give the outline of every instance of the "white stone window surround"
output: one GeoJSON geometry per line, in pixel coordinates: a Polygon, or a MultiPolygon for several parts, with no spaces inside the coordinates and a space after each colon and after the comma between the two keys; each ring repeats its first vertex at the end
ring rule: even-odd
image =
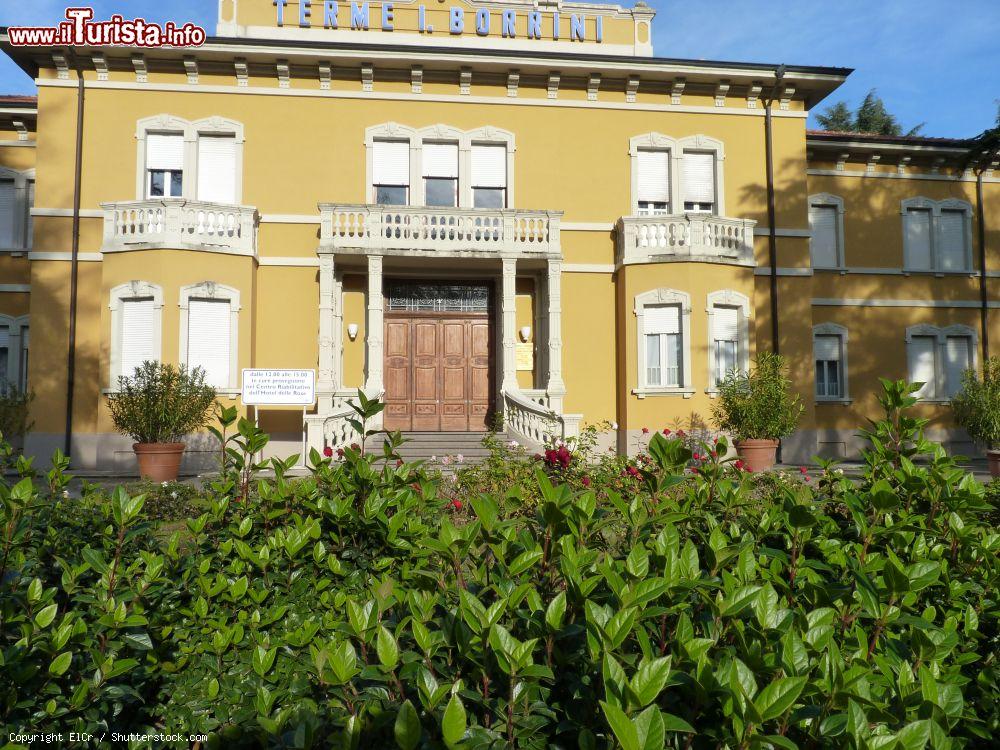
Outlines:
{"type": "Polygon", "coordinates": [[[0,253],[6,252],[21,253],[31,249],[32,239],[27,234],[28,219],[32,208],[28,200],[28,184],[35,181],[36,170],[34,168],[26,170],[17,170],[0,166],[0,180],[13,182],[15,194],[13,238],[13,247],[0,247],[0,253]]]}
{"type": "Polygon", "coordinates": [[[971,203],[958,199],[946,199],[938,201],[921,196],[902,199],[900,208],[903,245],[903,271],[909,273],[961,274],[966,275],[973,273],[972,224],[973,207],[971,203]],[[957,211],[964,213],[964,233],[965,241],[964,256],[965,268],[954,270],[942,270],[939,265],[938,249],[940,242],[940,215],[943,210],[957,211]],[[931,230],[930,234],[931,250],[931,269],[915,269],[909,267],[910,255],[907,245],[905,218],[910,209],[928,210],[931,215],[931,230]]]}
{"type": "Polygon", "coordinates": [[[156,360],[162,360],[162,324],[163,290],[159,285],[139,280],[133,280],[111,288],[109,306],[111,314],[111,332],[109,374],[109,388],[117,391],[118,377],[123,374],[121,370],[122,328],[122,304],[125,300],[152,298],[154,307],[154,320],[153,327],[154,335],[152,351],[156,360]]]}
{"type": "Polygon", "coordinates": [[[910,345],[913,337],[932,337],[936,339],[936,345],[934,361],[935,371],[935,380],[934,384],[935,394],[933,398],[920,398],[921,403],[950,404],[951,398],[938,394],[939,386],[945,386],[945,374],[944,365],[946,355],[945,351],[949,337],[965,337],[970,340],[971,362],[971,368],[979,372],[979,343],[976,328],[961,324],[955,324],[944,327],[939,327],[928,324],[918,324],[906,328],[905,334],[907,367],[906,377],[909,378],[912,368],[910,345]]]}
{"type": "Polygon", "coordinates": [[[828,193],[819,193],[808,196],[808,209],[814,206],[825,207],[832,207],[836,209],[837,214],[836,233],[836,242],[837,264],[833,266],[816,266],[810,246],[810,259],[812,267],[827,270],[846,270],[846,257],[844,227],[845,205],[842,197],[828,193]]]}
{"type": "MultiPolygon", "coordinates": [[[[7,380],[15,385],[20,389],[24,389],[27,384],[22,377],[22,354],[24,350],[22,338],[26,330],[30,330],[30,315],[16,316],[0,314],[0,327],[6,327],[8,331],[7,374],[7,380]]],[[[7,384],[0,384],[1,388],[7,384]]]]}
{"type": "Polygon", "coordinates": [[[725,217],[724,180],[724,171],[725,149],[722,141],[703,134],[698,134],[677,139],[658,132],[650,132],[630,138],[629,144],[631,193],[631,216],[638,216],[638,154],[640,150],[668,151],[670,155],[670,212],[674,215],[683,214],[683,164],[684,154],[689,152],[710,153],[714,155],[715,181],[715,203],[713,215],[725,217]]]}
{"type": "Polygon", "coordinates": [[[708,360],[709,386],[705,392],[714,397],[718,392],[717,384],[713,382],[716,366],[716,355],[714,343],[715,307],[735,307],[739,310],[738,325],[738,342],[737,346],[738,366],[742,372],[748,371],[750,363],[750,342],[749,325],[752,307],[748,296],[734,290],[726,289],[714,291],[708,294],[706,310],[708,322],[707,330],[708,344],[708,360]]]}
{"type": "Polygon", "coordinates": [[[235,288],[212,281],[204,281],[181,287],[178,305],[180,309],[179,338],[179,363],[187,365],[188,355],[188,333],[190,301],[194,299],[226,300],[230,307],[230,353],[229,382],[227,388],[217,390],[223,394],[238,393],[240,387],[239,378],[239,313],[241,309],[240,292],[235,288]]]}
{"type": "MultiPolygon", "coordinates": [[[[849,389],[849,371],[848,352],[849,330],[844,326],[829,322],[813,325],[812,335],[813,339],[813,346],[815,350],[815,341],[817,336],[835,336],[839,339],[840,347],[840,355],[841,396],[816,396],[814,387],[814,396],[816,403],[833,404],[849,404],[853,402],[849,389]]],[[[815,366],[815,356],[813,360],[815,366]]]]}
{"type": "Polygon", "coordinates": [[[637,385],[631,392],[639,398],[644,398],[648,396],[681,396],[688,399],[696,392],[692,385],[691,364],[691,342],[690,321],[692,308],[689,294],[679,290],[664,288],[658,288],[638,294],[635,298],[634,313],[636,317],[637,367],[637,385]],[[678,387],[662,386],[651,386],[646,383],[646,354],[643,330],[646,306],[678,305],[680,309],[681,325],[682,386],[678,387]]]}
{"type": "Polygon", "coordinates": [[[425,202],[423,178],[422,143],[427,142],[456,143],[459,149],[458,208],[473,208],[473,192],[471,182],[471,150],[473,145],[505,145],[507,154],[507,208],[515,207],[514,170],[515,137],[512,132],[488,125],[466,131],[444,124],[437,124],[418,129],[391,122],[365,128],[366,165],[366,183],[365,192],[368,202],[375,203],[373,184],[374,168],[374,142],[379,141],[408,141],[410,153],[409,206],[423,206],[425,202]]]}
{"type": "Polygon", "coordinates": [[[232,135],[235,141],[235,179],[236,205],[243,204],[243,166],[245,139],[245,126],[238,121],[218,116],[214,116],[192,121],[165,113],[138,120],[135,137],[137,142],[136,200],[146,200],[146,166],[147,134],[182,134],[185,142],[183,171],[182,198],[192,200],[197,199],[198,151],[198,140],[201,135],[232,135]]]}

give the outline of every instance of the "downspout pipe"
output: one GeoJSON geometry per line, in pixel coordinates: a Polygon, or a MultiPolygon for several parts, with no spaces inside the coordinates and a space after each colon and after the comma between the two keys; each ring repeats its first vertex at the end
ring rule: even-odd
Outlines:
{"type": "Polygon", "coordinates": [[[984,368],[989,359],[990,353],[988,317],[987,259],[983,183],[983,174],[986,169],[985,165],[981,165],[977,171],[976,197],[977,205],[977,230],[979,250],[979,260],[980,270],[979,279],[980,293],[981,343],[984,368]]]}
{"type": "Polygon", "coordinates": [[[767,100],[765,110],[765,147],[767,204],[769,231],[768,235],[770,272],[769,276],[770,288],[770,306],[772,349],[774,354],[780,354],[778,311],[777,241],[773,156],[773,132],[772,107],[785,74],[785,65],[782,64],[775,69],[775,84],[770,96],[767,100]]]}
{"type": "Polygon", "coordinates": [[[64,453],[69,458],[72,454],[73,423],[75,383],[78,292],[80,232],[80,216],[82,169],[83,125],[85,106],[85,83],[79,61],[70,49],[77,76],[77,114],[75,148],[74,187],[72,225],[71,267],[67,367],[67,386],[64,453]]]}

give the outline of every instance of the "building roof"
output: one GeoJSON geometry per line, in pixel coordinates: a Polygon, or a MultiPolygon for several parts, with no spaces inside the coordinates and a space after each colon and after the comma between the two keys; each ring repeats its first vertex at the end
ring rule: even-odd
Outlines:
{"type": "Polygon", "coordinates": [[[886,144],[909,146],[966,147],[972,145],[974,138],[952,138],[917,135],[903,135],[895,136],[870,133],[864,133],[844,131],[833,131],[808,129],[807,136],[810,140],[833,143],[860,142],[869,143],[873,145],[886,144]]]}
{"type": "Polygon", "coordinates": [[[15,107],[22,106],[26,108],[33,108],[37,107],[37,96],[29,95],[7,94],[0,94],[0,106],[5,107],[15,107]]]}

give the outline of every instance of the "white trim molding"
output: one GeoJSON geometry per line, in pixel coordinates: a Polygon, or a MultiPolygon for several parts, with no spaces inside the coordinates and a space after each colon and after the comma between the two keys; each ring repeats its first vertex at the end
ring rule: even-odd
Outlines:
{"type": "Polygon", "coordinates": [[[163,291],[159,285],[140,280],[133,280],[113,287],[110,291],[109,307],[111,314],[111,331],[109,373],[109,388],[116,390],[119,376],[124,375],[121,371],[122,325],[122,302],[126,300],[152,298],[154,307],[153,338],[153,359],[162,360],[162,323],[163,291]]]}
{"type": "Polygon", "coordinates": [[[828,193],[819,193],[808,196],[808,206],[811,220],[812,207],[833,208],[837,211],[836,232],[836,264],[832,266],[817,266],[812,247],[812,224],[810,220],[810,255],[812,267],[817,269],[821,268],[827,270],[840,270],[846,267],[846,258],[844,224],[845,207],[843,197],[828,193]]]}
{"type": "Polygon", "coordinates": [[[812,329],[813,359],[815,365],[815,344],[817,336],[834,336],[839,339],[840,357],[841,396],[821,396],[815,394],[815,382],[814,386],[815,403],[837,403],[848,404],[852,402],[849,389],[848,349],[849,331],[845,326],[829,322],[815,324],[812,329]]]}
{"type": "Polygon", "coordinates": [[[188,359],[188,341],[190,300],[195,299],[221,300],[228,302],[230,309],[230,360],[228,389],[239,389],[239,314],[241,307],[239,290],[213,281],[203,281],[199,283],[181,286],[178,305],[180,309],[179,340],[179,363],[186,366],[188,359]]]}
{"type": "MultiPolygon", "coordinates": [[[[983,304],[978,300],[941,300],[907,299],[865,298],[813,298],[810,303],[814,306],[857,307],[885,307],[889,308],[900,307],[927,308],[980,308],[983,304]]],[[[1000,301],[988,301],[988,307],[992,309],[1000,308],[1000,301]]]]}
{"type": "Polygon", "coordinates": [[[718,387],[715,377],[717,363],[714,342],[715,311],[717,307],[737,307],[738,314],[737,365],[740,371],[745,372],[749,369],[750,357],[750,338],[749,324],[752,313],[751,301],[748,296],[731,289],[712,291],[707,296],[706,312],[708,321],[707,330],[708,352],[708,376],[709,386],[705,391],[709,393],[717,393],[718,387]]]}
{"type": "Polygon", "coordinates": [[[674,396],[679,395],[689,399],[694,393],[691,371],[691,338],[690,321],[692,308],[689,293],[680,290],[665,288],[658,288],[641,293],[635,296],[633,313],[636,317],[637,365],[636,380],[637,385],[631,392],[640,399],[649,396],[674,396]],[[677,387],[651,386],[646,383],[646,376],[644,328],[645,307],[658,305],[676,305],[680,307],[681,329],[681,385],[677,387]]]}

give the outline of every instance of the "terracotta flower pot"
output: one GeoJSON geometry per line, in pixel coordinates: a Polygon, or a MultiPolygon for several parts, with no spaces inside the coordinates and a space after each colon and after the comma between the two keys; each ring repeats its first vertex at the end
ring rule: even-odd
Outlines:
{"type": "Polygon", "coordinates": [[[133,449],[138,461],[140,477],[156,482],[173,481],[177,479],[185,447],[184,443],[134,443],[133,449]]]}
{"type": "Polygon", "coordinates": [[[779,444],[779,440],[768,440],[758,439],[756,440],[749,440],[735,441],[736,452],[746,465],[754,472],[764,471],[774,466],[776,459],[776,453],[779,444]]]}
{"type": "Polygon", "coordinates": [[[986,453],[989,472],[991,477],[996,478],[1000,477],[1000,450],[987,450],[986,453]]]}

